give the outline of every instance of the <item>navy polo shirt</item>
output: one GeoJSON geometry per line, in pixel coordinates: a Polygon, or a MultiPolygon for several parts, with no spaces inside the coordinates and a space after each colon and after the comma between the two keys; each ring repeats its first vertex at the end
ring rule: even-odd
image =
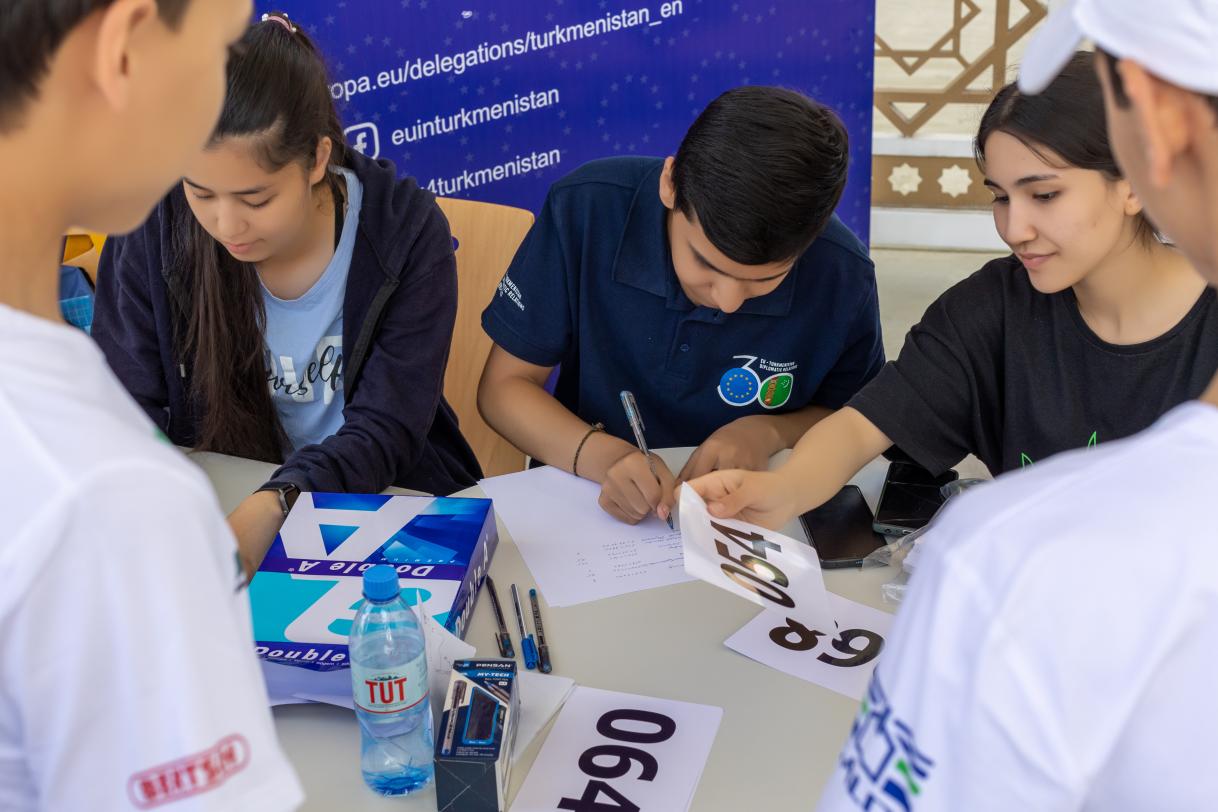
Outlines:
{"type": "Polygon", "coordinates": [[[624,157],[592,161],[553,185],[544,206],[482,316],[483,328],[495,343],[525,362],[547,367],[562,364],[555,394],[561,403],[588,423],[603,422],[613,436],[634,440],[618,397],[621,389],[633,390],[645,422],[647,440],[652,447],[697,446],[723,425],[746,415],[781,413],[815,404],[838,409],[878,372],[884,362],[874,269],[863,245],[835,216],[775,291],[747,301],[733,314],[694,304],[684,295],[673,268],[659,183],[663,160],[656,158],[624,157]]]}

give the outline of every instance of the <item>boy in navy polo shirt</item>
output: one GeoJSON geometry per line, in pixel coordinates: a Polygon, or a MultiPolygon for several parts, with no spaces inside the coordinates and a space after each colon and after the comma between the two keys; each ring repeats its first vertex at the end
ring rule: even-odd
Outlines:
{"type": "Polygon", "coordinates": [[[666,159],[633,157],[592,161],[556,183],[483,316],[483,327],[495,343],[479,383],[479,407],[488,424],[531,457],[602,484],[600,505],[617,518],[634,524],[652,511],[668,519],[677,482],[720,468],[764,469],[773,453],[792,446],[811,425],[837,409],[878,372],[884,361],[873,267],[862,244],[833,214],[845,184],[848,161],[847,133],[831,110],[791,90],[745,86],[722,94],[694,122],[674,156],[666,159]],[[647,439],[653,447],[698,446],[677,477],[656,457],[658,479],[634,444],[618,394],[632,389],[646,421],[647,439]],[[543,388],[552,370],[562,366],[554,396],[543,388]]]}

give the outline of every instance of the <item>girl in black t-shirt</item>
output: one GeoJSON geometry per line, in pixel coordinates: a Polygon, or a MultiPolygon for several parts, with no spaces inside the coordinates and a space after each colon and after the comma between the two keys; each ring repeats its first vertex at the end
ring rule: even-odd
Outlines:
{"type": "Polygon", "coordinates": [[[1078,53],[1044,94],[1025,96],[1013,83],[1000,90],[983,117],[975,143],[976,158],[992,193],[995,226],[1014,254],[990,263],[943,294],[908,335],[900,355],[842,409],[815,425],[800,441],[789,461],[775,472],[721,471],[692,482],[716,517],[734,516],[775,527],[829,499],[870,460],[894,445],[934,473],[944,472],[971,452],[996,474],[1032,464],[1059,452],[1106,442],[1144,430],[1168,410],[1202,393],[1218,367],[1218,311],[1215,296],[1185,258],[1157,234],[1115,162],[1107,138],[1102,97],[1091,53],[1078,53]]]}

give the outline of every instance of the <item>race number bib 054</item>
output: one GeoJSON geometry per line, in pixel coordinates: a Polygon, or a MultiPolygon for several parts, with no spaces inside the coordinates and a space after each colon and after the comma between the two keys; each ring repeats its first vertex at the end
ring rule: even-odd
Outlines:
{"type": "Polygon", "coordinates": [[[834,618],[825,588],[819,559],[814,548],[776,532],[737,520],[715,519],[708,513],[705,503],[692,488],[685,486],[681,488],[680,513],[685,568],[689,574],[767,608],[780,612],[793,623],[811,629],[833,629],[834,618]]]}

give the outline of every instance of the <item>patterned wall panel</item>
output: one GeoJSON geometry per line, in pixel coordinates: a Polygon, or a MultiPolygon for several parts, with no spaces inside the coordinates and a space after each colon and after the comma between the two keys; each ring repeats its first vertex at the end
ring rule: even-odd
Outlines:
{"type": "MultiPolygon", "coordinates": [[[[1028,35],[1047,15],[1047,3],[1042,0],[879,0],[877,7],[875,53],[876,64],[875,127],[877,134],[906,139],[951,138],[957,144],[973,135],[985,106],[1000,87],[1012,79],[1028,35]]],[[[987,208],[992,196],[983,188],[981,176],[971,158],[930,155],[879,155],[873,156],[873,205],[886,207],[987,208]]]]}

